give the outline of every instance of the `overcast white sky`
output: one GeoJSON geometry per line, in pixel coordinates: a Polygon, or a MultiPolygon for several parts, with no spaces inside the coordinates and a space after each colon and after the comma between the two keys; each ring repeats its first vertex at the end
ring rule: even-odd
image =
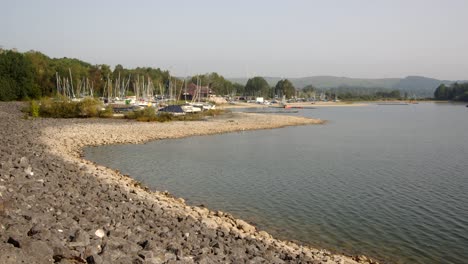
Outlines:
{"type": "Polygon", "coordinates": [[[215,71],[227,77],[250,77],[254,75],[288,77],[327,75],[368,78],[403,77],[410,75],[420,75],[442,79],[468,79],[468,0],[286,0],[282,1],[252,0],[230,1],[226,0],[104,1],[30,0],[0,0],[0,45],[4,48],[16,48],[21,51],[34,49],[53,57],[74,57],[96,64],[121,64],[125,67],[148,66],[168,69],[175,75],[182,76],[215,71]]]}

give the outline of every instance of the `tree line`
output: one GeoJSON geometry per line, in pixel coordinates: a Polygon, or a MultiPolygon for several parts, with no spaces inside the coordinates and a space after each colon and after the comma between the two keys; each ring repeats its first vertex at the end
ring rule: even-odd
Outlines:
{"type": "Polygon", "coordinates": [[[434,94],[434,98],[437,100],[446,100],[463,101],[467,102],[468,100],[468,83],[461,83],[461,84],[457,82],[449,86],[444,85],[446,84],[442,84],[435,90],[434,94]]]}
{"type": "Polygon", "coordinates": [[[278,97],[285,96],[289,99],[295,95],[296,89],[289,80],[280,80],[275,87],[270,87],[263,77],[250,78],[245,86],[237,83],[233,83],[215,72],[193,76],[189,79],[171,77],[169,72],[160,68],[140,67],[133,69],[127,69],[118,63],[112,70],[109,65],[103,64],[94,65],[74,58],[51,58],[39,51],[30,51],[22,53],[10,50],[0,50],[0,101],[31,99],[54,96],[57,91],[57,76],[68,77],[75,84],[85,79],[93,86],[94,96],[104,96],[106,82],[123,78],[142,76],[146,78],[151,78],[154,88],[158,92],[164,89],[163,94],[168,88],[169,84],[174,84],[180,87],[188,82],[209,87],[215,94],[231,96],[239,95],[248,96],[278,97]]]}
{"type": "Polygon", "coordinates": [[[270,87],[266,80],[261,77],[254,77],[250,79],[249,78],[246,84],[244,90],[244,95],[247,96],[257,97],[274,98],[281,98],[284,96],[289,99],[296,95],[296,89],[293,85],[289,80],[285,79],[278,81],[274,87],[270,87]]]}
{"type": "MultiPolygon", "coordinates": [[[[72,74],[72,80],[75,84],[85,79],[93,86],[94,96],[104,96],[106,83],[119,78],[135,78],[139,77],[151,78],[156,94],[166,94],[169,84],[175,84],[178,88],[190,82],[203,86],[208,86],[215,94],[225,96],[240,96],[278,98],[286,97],[287,99],[295,97],[308,98],[324,93],[330,98],[338,97],[344,100],[361,100],[398,99],[402,98],[399,90],[355,87],[342,87],[327,89],[318,89],[311,84],[301,89],[297,89],[289,80],[285,79],[278,81],[275,86],[270,86],[264,78],[258,76],[249,79],[245,85],[232,82],[215,72],[193,76],[189,79],[172,77],[168,71],[159,68],[139,67],[132,69],[127,69],[118,63],[112,70],[109,65],[103,64],[94,65],[74,58],[51,58],[46,55],[36,51],[29,51],[24,53],[0,49],[0,101],[21,100],[29,98],[49,97],[55,95],[57,91],[56,83],[57,75],[68,77],[72,74]]],[[[466,97],[464,84],[456,84],[450,87],[440,86],[435,95],[436,99],[461,100],[466,97]]]]}
{"type": "Polygon", "coordinates": [[[169,82],[170,78],[169,72],[158,68],[144,67],[139,67],[135,69],[124,69],[122,65],[118,65],[112,70],[110,66],[105,64],[99,64],[95,65],[73,58],[51,58],[37,51],[30,51],[23,53],[10,50],[0,50],[0,101],[17,100],[23,100],[29,98],[34,98],[54,96],[57,91],[56,82],[57,76],[68,77],[72,76],[72,80],[75,84],[85,78],[94,88],[95,96],[103,96],[106,83],[109,79],[114,80],[120,75],[124,77],[131,75],[148,77],[152,79],[153,83],[163,85],[169,82]]]}

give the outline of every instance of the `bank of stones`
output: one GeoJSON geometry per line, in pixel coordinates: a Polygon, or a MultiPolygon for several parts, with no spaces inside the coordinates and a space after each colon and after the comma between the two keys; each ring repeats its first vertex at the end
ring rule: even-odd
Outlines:
{"type": "MultiPolygon", "coordinates": [[[[80,151],[83,146],[122,143],[140,143],[149,140],[257,129],[262,129],[292,125],[314,124],[320,121],[296,117],[240,114],[198,122],[150,123],[139,123],[123,120],[75,119],[24,119],[18,103],[0,103],[0,263],[208,263],[358,263],[351,258],[275,239],[265,232],[225,212],[214,212],[205,208],[189,206],[180,198],[175,198],[166,192],[152,192],[128,176],[80,158],[80,151]]],[[[361,257],[363,263],[373,263],[369,259],[361,257]]]]}

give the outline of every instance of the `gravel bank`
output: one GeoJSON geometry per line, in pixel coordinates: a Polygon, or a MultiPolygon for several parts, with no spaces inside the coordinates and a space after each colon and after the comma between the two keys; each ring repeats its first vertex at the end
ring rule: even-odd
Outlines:
{"type": "Polygon", "coordinates": [[[321,121],[297,117],[247,114],[239,114],[197,122],[145,123],[123,120],[75,119],[45,119],[23,120],[19,103],[0,103],[0,263],[320,263],[339,263],[348,264],[373,262],[363,257],[354,259],[272,238],[268,233],[258,230],[253,226],[224,212],[214,212],[204,208],[187,206],[184,200],[163,192],[152,192],[128,176],[79,158],[82,146],[121,143],[141,143],[149,140],[257,129],[263,129],[294,125],[316,124],[321,121]]]}

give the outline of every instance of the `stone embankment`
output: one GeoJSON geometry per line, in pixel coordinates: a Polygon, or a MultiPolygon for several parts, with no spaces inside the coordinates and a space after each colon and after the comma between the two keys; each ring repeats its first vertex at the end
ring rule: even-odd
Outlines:
{"type": "MultiPolygon", "coordinates": [[[[355,264],[358,260],[276,239],[242,220],[236,219],[227,213],[186,205],[183,199],[173,197],[167,192],[152,192],[126,175],[79,158],[82,146],[121,143],[139,143],[150,140],[229,132],[235,131],[320,123],[320,121],[296,117],[240,114],[198,122],[146,123],[123,120],[71,119],[22,119],[19,103],[0,103],[0,263],[211,263],[336,263],[355,264]]],[[[361,258],[361,263],[373,263],[369,259],[361,258]]]]}

